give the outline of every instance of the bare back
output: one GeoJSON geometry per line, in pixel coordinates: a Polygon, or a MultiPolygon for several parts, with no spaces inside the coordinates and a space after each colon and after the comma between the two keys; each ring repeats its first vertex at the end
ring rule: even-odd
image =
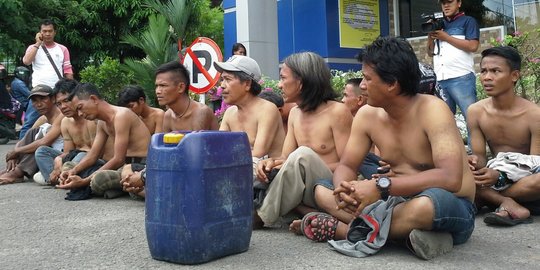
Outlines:
{"type": "Polygon", "coordinates": [[[114,151],[115,156],[124,152],[126,157],[146,157],[147,153],[147,149],[150,139],[150,133],[147,128],[139,117],[129,109],[123,107],[113,106],[114,116],[110,122],[100,121],[97,128],[102,128],[104,132],[108,135],[108,138],[114,140],[114,151]]]}
{"type": "Polygon", "coordinates": [[[247,133],[252,151],[252,156],[261,158],[266,155],[270,157],[280,157],[285,137],[285,133],[280,113],[276,106],[272,103],[256,96],[247,106],[243,106],[240,110],[236,105],[228,108],[221,123],[220,130],[229,131],[242,131],[247,133]]]}
{"type": "Polygon", "coordinates": [[[473,130],[471,132],[478,130],[482,136],[477,139],[472,138],[472,142],[473,148],[477,143],[480,146],[487,144],[494,156],[500,152],[513,152],[538,155],[540,154],[540,107],[537,105],[525,99],[516,96],[514,103],[509,110],[501,110],[496,108],[493,103],[493,98],[488,98],[471,105],[468,111],[470,125],[473,130]]]}
{"type": "Polygon", "coordinates": [[[302,112],[299,107],[293,108],[290,113],[285,145],[283,151],[283,155],[288,155],[295,149],[300,146],[307,146],[317,153],[321,158],[329,167],[333,171],[339,162],[342,153],[349,137],[352,120],[352,116],[348,108],[344,104],[334,101],[329,101],[321,104],[315,112],[302,112]]]}
{"type": "Polygon", "coordinates": [[[163,132],[167,132],[181,130],[191,131],[200,130],[218,130],[218,126],[217,119],[210,108],[206,105],[192,100],[190,102],[190,107],[186,113],[178,117],[177,114],[170,109],[167,110],[164,115],[163,126],[163,132]]]}
{"type": "Polygon", "coordinates": [[[163,124],[164,112],[162,109],[149,107],[149,112],[147,116],[143,117],[141,117],[141,119],[148,129],[150,133],[151,134],[158,133],[162,132],[163,128],[163,124]]]}

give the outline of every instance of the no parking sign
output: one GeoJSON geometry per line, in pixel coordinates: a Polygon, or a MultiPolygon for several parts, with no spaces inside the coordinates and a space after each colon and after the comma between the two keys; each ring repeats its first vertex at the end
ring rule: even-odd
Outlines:
{"type": "Polygon", "coordinates": [[[221,74],[215,69],[213,62],[222,62],[223,57],[219,47],[213,40],[205,37],[199,37],[188,47],[182,62],[191,74],[190,79],[190,90],[196,93],[201,94],[206,92],[212,88],[217,82],[221,74]]]}

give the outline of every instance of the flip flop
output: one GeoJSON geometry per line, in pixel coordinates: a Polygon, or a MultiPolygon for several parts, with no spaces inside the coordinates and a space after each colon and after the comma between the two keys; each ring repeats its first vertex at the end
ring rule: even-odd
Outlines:
{"type": "Polygon", "coordinates": [[[301,223],[301,232],[309,239],[316,242],[325,242],[334,239],[336,232],[337,226],[339,221],[331,215],[325,213],[319,212],[313,212],[304,216],[301,223]],[[311,230],[314,229],[312,223],[315,219],[317,226],[315,231],[311,230]]]}
{"type": "Polygon", "coordinates": [[[513,218],[511,214],[507,209],[503,207],[499,207],[494,212],[486,214],[484,221],[487,224],[497,226],[514,226],[520,224],[528,224],[533,222],[533,218],[530,216],[526,218],[522,219],[517,219],[513,218]],[[508,213],[508,216],[503,216],[496,214],[500,212],[501,212],[504,211],[508,213]]]}

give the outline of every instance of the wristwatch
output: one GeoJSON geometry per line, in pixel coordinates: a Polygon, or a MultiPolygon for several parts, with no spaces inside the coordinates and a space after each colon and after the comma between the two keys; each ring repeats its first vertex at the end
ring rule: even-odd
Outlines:
{"type": "Polygon", "coordinates": [[[381,198],[381,199],[386,201],[388,199],[389,195],[389,189],[391,185],[391,179],[387,177],[381,177],[376,180],[376,185],[380,192],[381,198]]]}
{"type": "Polygon", "coordinates": [[[146,169],[145,167],[142,171],[141,169],[141,180],[145,185],[146,179],[146,169]]]}

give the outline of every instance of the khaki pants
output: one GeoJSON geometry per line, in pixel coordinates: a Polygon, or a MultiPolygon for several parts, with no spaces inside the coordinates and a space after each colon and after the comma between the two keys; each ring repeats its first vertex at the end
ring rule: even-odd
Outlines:
{"type": "Polygon", "coordinates": [[[120,169],[114,170],[103,170],[96,173],[92,178],[90,184],[91,189],[93,194],[100,196],[104,195],[107,190],[115,190],[122,191],[122,184],[120,183],[121,179],[121,174],[123,167],[118,168],[120,169]]]}
{"type": "Polygon", "coordinates": [[[332,172],[317,154],[312,149],[302,146],[290,154],[278,173],[270,185],[262,205],[257,211],[260,218],[267,224],[275,223],[280,217],[286,214],[302,203],[313,208],[317,208],[314,198],[314,186],[317,181],[323,179],[332,179],[332,172]]]}

